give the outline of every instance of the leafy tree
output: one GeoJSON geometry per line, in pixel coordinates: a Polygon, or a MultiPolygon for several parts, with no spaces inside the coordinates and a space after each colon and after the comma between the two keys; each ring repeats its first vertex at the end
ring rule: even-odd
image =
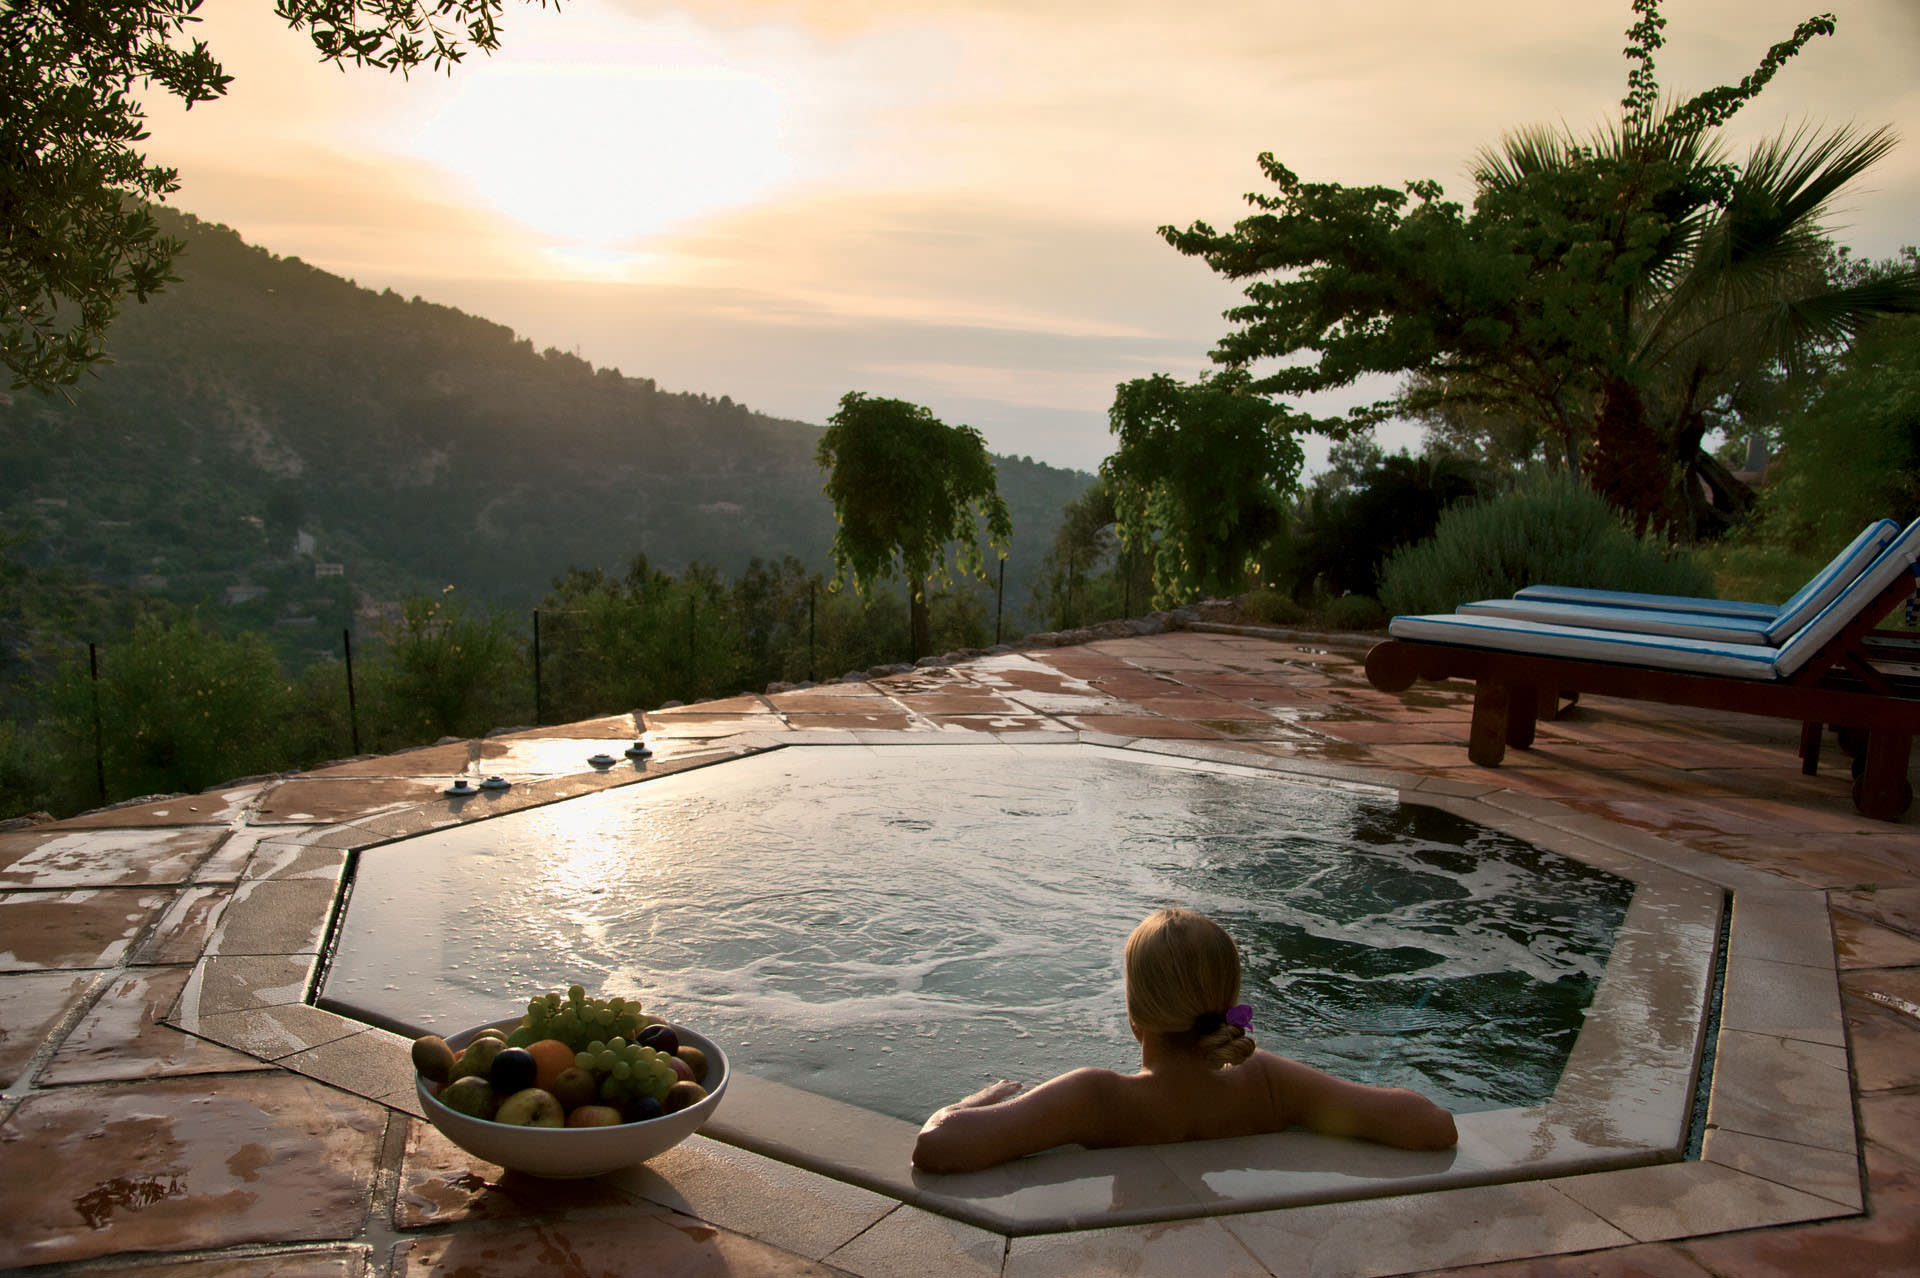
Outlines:
{"type": "Polygon", "coordinates": [[[1377,596],[1379,567],[1392,551],[1430,538],[1446,508],[1479,494],[1483,482],[1472,462],[1440,446],[1417,456],[1384,453],[1376,446],[1343,450],[1336,444],[1333,468],[1319,477],[1295,507],[1288,532],[1284,564],[1271,565],[1292,577],[1293,595],[1300,600],[1315,594],[1377,596]]]}
{"type": "MultiPolygon", "coordinates": [[[[181,242],[161,233],[148,204],[179,189],[175,170],[149,163],[139,146],[146,137],[138,94],[153,85],[190,107],[222,97],[231,81],[204,42],[187,37],[202,0],[9,0],[0,15],[0,205],[0,353],[16,387],[49,390],[74,383],[85,370],[104,359],[103,337],[128,294],[141,303],[176,279],[171,268],[181,242]]],[[[307,32],[322,59],[406,73],[422,65],[448,69],[471,48],[489,52],[498,46],[497,20],[505,0],[276,0],[276,14],[295,29],[307,32]]]]}
{"type": "Polygon", "coordinates": [[[845,394],[817,446],[817,462],[829,474],[824,490],[834,504],[837,526],[832,547],[837,583],[849,575],[862,595],[876,582],[903,571],[908,584],[912,654],[916,660],[932,651],[927,586],[937,573],[941,584],[951,583],[945,548],[957,541],[958,567],[975,576],[985,575],[977,524],[984,519],[989,544],[1003,555],[1013,533],[1007,506],[997,493],[995,470],[980,433],[968,426],[946,426],[924,407],[899,400],[871,398],[858,391],[845,394]]]}
{"type": "Polygon", "coordinates": [[[1147,557],[1121,545],[1115,531],[1116,513],[1111,491],[1103,479],[1064,507],[1063,519],[1033,587],[1030,613],[1037,628],[1066,629],[1129,614],[1145,608],[1152,595],[1152,566],[1147,557]]]}
{"type": "Polygon", "coordinates": [[[1789,133],[1759,145],[1742,165],[1724,160],[1716,134],[1810,39],[1834,31],[1830,14],[1806,20],[1744,79],[1662,107],[1652,57],[1662,42],[1658,0],[1636,0],[1626,53],[1633,65],[1619,123],[1588,140],[1550,127],[1519,130],[1477,161],[1473,209],[1444,201],[1438,183],[1416,180],[1402,189],[1305,183],[1267,153],[1259,161],[1275,192],[1248,196],[1259,211],[1223,235],[1204,223],[1160,229],[1172,245],[1229,278],[1251,280],[1213,357],[1232,368],[1279,356],[1282,367],[1250,383],[1255,392],[1297,394],[1343,387],[1367,373],[1410,374],[1400,399],[1302,425],[1335,434],[1403,413],[1501,428],[1511,449],[1514,422],[1530,428],[1548,460],[1578,465],[1607,499],[1643,526],[1684,519],[1711,412],[1777,363],[1793,370],[1878,316],[1920,309],[1920,272],[1836,287],[1820,268],[1828,250],[1818,220],[1831,200],[1893,145],[1888,132],[1789,133]]]}
{"type": "Polygon", "coordinates": [[[1121,384],[1110,411],[1110,428],[1119,438],[1118,448],[1102,463],[1101,474],[1110,490],[1121,538],[1128,546],[1151,550],[1156,607],[1181,603],[1204,591],[1234,595],[1244,589],[1258,553],[1281,529],[1288,495],[1293,491],[1305,457],[1295,432],[1302,419],[1259,394],[1245,370],[1233,369],[1188,385],[1162,374],[1121,384]]]}
{"type": "Polygon", "coordinates": [[[376,748],[395,748],[445,736],[471,737],[530,718],[531,681],[506,615],[483,607],[471,610],[448,589],[437,597],[414,595],[402,601],[400,617],[386,631],[383,647],[368,664],[366,681],[376,748]]]}

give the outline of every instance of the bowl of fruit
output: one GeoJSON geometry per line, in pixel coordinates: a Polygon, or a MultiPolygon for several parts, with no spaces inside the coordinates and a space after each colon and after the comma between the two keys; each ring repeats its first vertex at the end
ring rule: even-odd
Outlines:
{"type": "Polygon", "coordinates": [[[725,1092],[729,1071],[724,1052],[707,1037],[642,1012],[638,1000],[589,998],[577,984],[564,995],[549,992],[530,1000],[526,1014],[479,1026],[445,1038],[429,1035],[414,1041],[416,1088],[425,1117],[456,1145],[474,1156],[509,1169],[550,1178],[588,1177],[641,1163],[686,1139],[712,1115],[725,1092]]]}

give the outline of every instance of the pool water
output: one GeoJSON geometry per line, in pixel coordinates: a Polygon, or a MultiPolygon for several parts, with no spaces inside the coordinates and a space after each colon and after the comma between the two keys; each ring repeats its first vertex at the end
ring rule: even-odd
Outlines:
{"type": "Polygon", "coordinates": [[[1239,942],[1259,1045],[1368,1083],[1416,1087],[1457,1112],[1539,1103],[1553,1092],[1632,894],[1632,883],[1431,808],[1401,804],[1389,793],[1283,780],[1261,770],[1082,745],[791,747],[372,848],[360,854],[319,1002],[405,1032],[448,1032],[508,1014],[532,994],[573,984],[629,996],[722,1042],[737,1068],[912,1121],[1000,1076],[1035,1082],[1074,1066],[1139,1067],[1125,1015],[1119,956],[1128,931],[1152,909],[1175,904],[1212,914],[1239,942]]]}

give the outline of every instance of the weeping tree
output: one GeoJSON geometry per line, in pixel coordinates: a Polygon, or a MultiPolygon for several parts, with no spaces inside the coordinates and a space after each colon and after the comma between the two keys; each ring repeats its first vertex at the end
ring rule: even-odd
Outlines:
{"type": "Polygon", "coordinates": [[[975,576],[985,576],[979,525],[984,522],[989,545],[1003,556],[1013,534],[1008,508],[998,494],[993,462],[978,431],[966,426],[946,426],[926,408],[905,401],[869,397],[856,390],[842,398],[817,446],[817,463],[829,473],[824,489],[834,506],[837,526],[832,546],[837,585],[849,578],[863,595],[877,583],[903,573],[908,589],[912,654],[916,660],[931,652],[931,627],[926,587],[937,577],[944,585],[952,580],[947,545],[954,543],[957,567],[975,576]]]}
{"type": "Polygon", "coordinates": [[[1253,390],[1244,370],[1230,370],[1189,385],[1162,374],[1121,384],[1110,411],[1110,428],[1118,438],[1117,450],[1102,463],[1101,476],[1111,496],[1117,527],[1126,547],[1148,551],[1153,565],[1154,603],[1159,608],[1185,602],[1202,592],[1238,594],[1256,572],[1258,553],[1283,527],[1288,498],[1295,489],[1305,454],[1296,435],[1296,415],[1253,390]]]}
{"type": "Polygon", "coordinates": [[[1738,83],[1663,104],[1652,61],[1663,42],[1658,0],[1635,0],[1626,53],[1631,65],[1620,121],[1590,138],[1549,126],[1519,130],[1477,157],[1472,208],[1446,201],[1438,184],[1419,180],[1398,188],[1306,183],[1267,153],[1259,161],[1274,190],[1247,197],[1258,211],[1224,233],[1202,223],[1160,229],[1171,245],[1231,279],[1250,281],[1213,358],[1235,369],[1276,357],[1283,365],[1249,383],[1256,393],[1291,395],[1342,388],[1366,374],[1403,374],[1400,396],[1302,427],[1334,434],[1401,414],[1503,431],[1503,449],[1523,434],[1548,461],[1576,468],[1636,525],[1687,529],[1699,522],[1699,480],[1724,487],[1730,479],[1700,448],[1705,432],[1751,381],[1802,370],[1881,316],[1920,311],[1920,273],[1909,271],[1856,282],[1833,278],[1821,219],[1830,202],[1894,145],[1889,131],[1789,132],[1760,144],[1741,163],[1727,159],[1718,132],[1808,42],[1835,30],[1830,14],[1807,19],[1738,83]]]}

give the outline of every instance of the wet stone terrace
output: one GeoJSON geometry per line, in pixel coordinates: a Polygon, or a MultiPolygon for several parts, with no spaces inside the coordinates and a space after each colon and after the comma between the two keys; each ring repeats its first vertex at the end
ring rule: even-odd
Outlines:
{"type": "Polygon", "coordinates": [[[491,736],[0,833],[0,1268],[48,1266],[189,1278],[250,1274],[794,1274],[1419,1273],[1693,1276],[1920,1272],[1920,825],[1866,821],[1853,812],[1843,764],[1800,775],[1793,724],[1595,699],[1540,729],[1537,744],[1492,772],[1466,762],[1469,689],[1386,696],[1365,684],[1358,640],[1183,631],[987,658],[944,669],[491,736]],[[750,743],[1078,733],[1083,740],[1149,740],[1229,758],[1259,753],[1337,780],[1410,779],[1632,851],[1638,843],[1734,893],[1735,943],[1776,990],[1720,1040],[1720,1050],[1793,1062],[1755,1112],[1710,1115],[1719,1180],[1689,1174],[1690,1164],[1639,1169],[1630,1192],[1597,1175],[1448,1191],[1443,1214],[1421,1193],[1297,1210],[1009,1238],[701,1136],[639,1170],[583,1182],[538,1182],[468,1158],[413,1115],[408,1069],[398,1041],[308,1008],[303,1001],[349,847],[635,781],[631,765],[596,771],[584,761],[645,731],[657,752],[653,773],[715,760],[750,743]],[[1793,1122],[1807,1095],[1849,1094],[1857,1121],[1826,1131],[1793,1122]],[[507,793],[450,801],[439,791],[461,770],[507,777],[507,793]],[[1806,1029],[1795,1003],[1838,1004],[1837,1029],[1806,1029]]]}

